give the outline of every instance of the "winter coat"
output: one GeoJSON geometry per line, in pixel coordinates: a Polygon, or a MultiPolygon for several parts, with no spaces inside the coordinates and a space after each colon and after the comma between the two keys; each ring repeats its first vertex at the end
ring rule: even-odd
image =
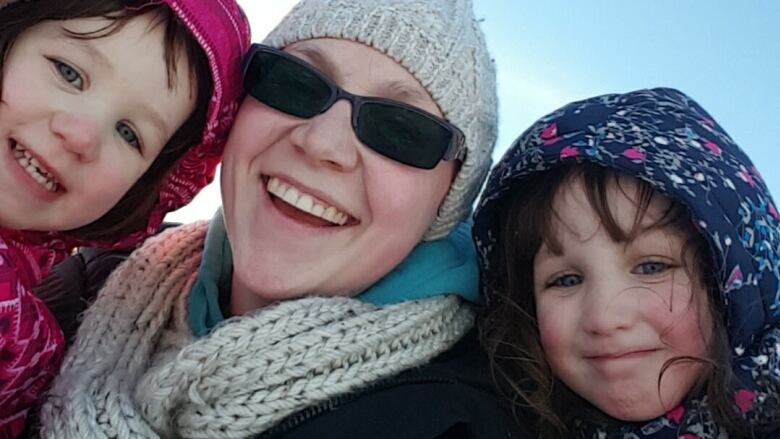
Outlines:
{"type": "MultiPolygon", "coordinates": [[[[497,208],[526,177],[566,163],[591,162],[649,182],[656,191],[683,204],[689,209],[696,227],[707,240],[712,254],[719,285],[719,297],[725,309],[725,326],[731,348],[730,364],[735,376],[735,404],[753,427],[757,437],[769,437],[780,429],[780,414],[769,407],[777,407],[780,376],[780,215],[761,175],[747,156],[712,117],[691,98],[676,90],[660,88],[623,94],[606,95],[572,103],[542,118],[521,135],[492,172],[475,217],[474,235],[480,256],[480,268],[486,287],[497,273],[495,247],[498,231],[497,208]]],[[[714,424],[705,396],[690,395],[681,406],[656,419],[638,423],[600,422],[590,419],[579,419],[572,430],[578,438],[719,438],[720,429],[714,424]]]]}

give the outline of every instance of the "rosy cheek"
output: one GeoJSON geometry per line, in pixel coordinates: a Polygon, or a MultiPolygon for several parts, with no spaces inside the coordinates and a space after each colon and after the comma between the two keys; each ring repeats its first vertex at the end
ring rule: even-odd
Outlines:
{"type": "MultiPolygon", "coordinates": [[[[543,314],[538,314],[539,330],[541,344],[548,357],[555,356],[555,353],[561,349],[565,341],[564,331],[560,322],[553,318],[548,318],[543,314]]],[[[551,360],[555,360],[552,357],[551,360]]]]}

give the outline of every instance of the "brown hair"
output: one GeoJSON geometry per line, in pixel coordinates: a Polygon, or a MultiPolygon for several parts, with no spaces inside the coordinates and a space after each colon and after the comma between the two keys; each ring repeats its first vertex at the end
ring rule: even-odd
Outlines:
{"type": "Polygon", "coordinates": [[[19,1],[4,8],[0,14],[0,59],[4,60],[17,37],[27,29],[43,20],[64,20],[93,17],[102,17],[112,20],[111,24],[103,29],[85,34],[71,33],[71,37],[85,39],[100,38],[110,35],[120,30],[124,24],[135,17],[148,13],[156,13],[157,25],[165,25],[164,38],[165,61],[167,66],[169,87],[173,87],[176,76],[176,62],[179,56],[185,56],[189,63],[189,75],[196,100],[194,110],[183,124],[174,133],[145,173],[140,177],[111,210],[93,222],[68,232],[78,238],[92,240],[110,239],[145,229],[152,210],[158,199],[159,188],[168,171],[181,156],[192,146],[200,143],[207,116],[208,105],[213,87],[213,81],[206,54],[186,26],[167,5],[157,4],[144,6],[144,2],[129,0],[36,0],[32,1],[19,1]]]}
{"type": "MultiPolygon", "coordinates": [[[[548,245],[552,251],[559,251],[561,246],[555,237],[555,212],[553,204],[556,195],[566,184],[578,179],[583,183],[590,206],[599,218],[607,234],[616,242],[631,242],[644,228],[641,224],[653,199],[659,195],[649,183],[639,180],[635,197],[637,208],[632,227],[628,231],[621,228],[609,206],[609,188],[614,184],[623,192],[619,182],[625,175],[590,163],[564,166],[532,176],[513,189],[506,202],[497,207],[500,225],[494,262],[497,272],[483,278],[491,298],[481,318],[481,339],[489,354],[495,378],[511,400],[514,410],[531,408],[539,437],[566,437],[568,433],[570,418],[564,415],[573,413],[572,406],[592,411],[588,404],[555,377],[547,361],[541,344],[535,310],[533,274],[533,261],[542,244],[548,245]]],[[[663,373],[672,365],[679,362],[700,362],[707,365],[706,371],[693,391],[706,393],[716,423],[735,437],[747,436],[748,426],[733,401],[733,372],[729,363],[729,345],[724,323],[723,303],[714,270],[713,258],[706,240],[694,227],[687,209],[680,203],[671,201],[661,217],[651,227],[668,227],[682,233],[686,240],[682,250],[685,271],[708,292],[704,309],[712,317],[713,329],[708,348],[708,358],[676,357],[666,362],[659,374],[658,383],[659,392],[663,373]]]]}

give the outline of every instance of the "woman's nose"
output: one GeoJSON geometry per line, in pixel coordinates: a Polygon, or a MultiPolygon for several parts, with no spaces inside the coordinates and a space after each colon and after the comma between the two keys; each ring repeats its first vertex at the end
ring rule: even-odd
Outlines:
{"type": "Polygon", "coordinates": [[[340,100],[323,113],[309,119],[304,120],[294,128],[290,135],[294,147],[306,156],[307,160],[318,166],[325,166],[342,171],[354,169],[358,162],[358,146],[359,142],[353,130],[351,122],[353,108],[347,100],[340,100]]]}

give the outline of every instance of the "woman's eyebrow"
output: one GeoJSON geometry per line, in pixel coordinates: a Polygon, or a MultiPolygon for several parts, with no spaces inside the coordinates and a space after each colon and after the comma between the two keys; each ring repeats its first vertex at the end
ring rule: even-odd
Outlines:
{"type": "Polygon", "coordinates": [[[429,99],[426,93],[417,88],[410,85],[403,81],[397,80],[386,82],[384,85],[390,92],[388,97],[396,100],[417,103],[424,103],[429,99]]]}
{"type": "Polygon", "coordinates": [[[304,44],[298,44],[290,48],[297,52],[295,55],[301,55],[306,62],[316,67],[320,71],[329,77],[333,80],[337,80],[337,73],[339,70],[333,62],[319,50],[315,47],[308,46],[304,44]]]}

